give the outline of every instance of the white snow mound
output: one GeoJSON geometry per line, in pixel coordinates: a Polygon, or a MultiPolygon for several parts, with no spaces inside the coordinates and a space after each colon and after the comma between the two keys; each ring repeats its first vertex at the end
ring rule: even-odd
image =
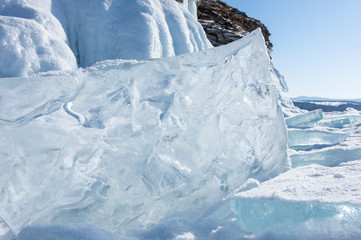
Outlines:
{"type": "Polygon", "coordinates": [[[35,1],[24,1],[7,0],[0,3],[0,77],[8,77],[27,76],[37,72],[53,70],[70,70],[76,68],[76,59],[74,55],[67,44],[67,38],[62,26],[56,17],[51,13],[51,0],[35,1]]]}
{"type": "Polygon", "coordinates": [[[174,56],[206,49],[211,47],[201,26],[185,7],[173,0],[95,0],[91,1],[81,0],[76,1],[70,0],[8,0],[0,4],[0,77],[8,77],[27,76],[35,73],[53,70],[70,70],[78,67],[87,67],[99,61],[111,59],[147,59],[174,56]]]}

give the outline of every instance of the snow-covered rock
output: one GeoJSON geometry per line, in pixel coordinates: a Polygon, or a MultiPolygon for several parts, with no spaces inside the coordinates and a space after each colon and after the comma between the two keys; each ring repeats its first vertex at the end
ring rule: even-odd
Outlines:
{"type": "MultiPolygon", "coordinates": [[[[270,61],[261,32],[258,30],[241,40],[228,45],[178,57],[144,61],[129,61],[121,60],[101,62],[87,69],[67,73],[61,72],[48,73],[37,77],[0,79],[0,151],[2,171],[0,177],[0,215],[4,233],[16,235],[26,225],[77,223],[91,224],[121,235],[126,234],[135,229],[145,229],[168,217],[187,212],[193,213],[187,216],[192,219],[198,211],[219,202],[251,177],[261,181],[271,178],[288,169],[290,164],[287,155],[287,132],[278,99],[280,90],[275,83],[270,71],[270,61]]],[[[220,218],[211,220],[222,225],[220,218]]],[[[228,204],[220,207],[230,210],[228,204]]]]}
{"type": "Polygon", "coordinates": [[[188,10],[173,0],[96,0],[90,1],[80,0],[76,1],[70,0],[5,0],[0,5],[0,77],[6,77],[27,76],[35,73],[53,70],[71,70],[78,66],[87,67],[99,61],[111,59],[147,59],[173,56],[205,49],[211,47],[201,26],[188,10]]]}

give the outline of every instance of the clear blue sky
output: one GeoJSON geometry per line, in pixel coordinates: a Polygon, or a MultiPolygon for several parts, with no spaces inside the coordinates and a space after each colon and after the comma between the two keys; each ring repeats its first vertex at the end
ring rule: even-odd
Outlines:
{"type": "Polygon", "coordinates": [[[228,4],[245,12],[249,16],[261,20],[267,27],[271,34],[271,41],[274,46],[273,57],[276,65],[285,76],[288,84],[290,97],[305,96],[312,96],[336,98],[361,98],[361,0],[223,0],[228,4]]]}

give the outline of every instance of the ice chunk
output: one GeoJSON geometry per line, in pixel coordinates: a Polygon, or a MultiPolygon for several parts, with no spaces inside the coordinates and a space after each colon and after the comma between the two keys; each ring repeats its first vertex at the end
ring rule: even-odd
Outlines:
{"type": "Polygon", "coordinates": [[[120,238],[114,235],[109,232],[102,230],[90,225],[80,225],[75,224],[71,225],[61,225],[39,226],[25,227],[18,235],[16,239],[19,240],[56,240],[60,239],[73,240],[120,240],[120,238]]]}
{"type": "Polygon", "coordinates": [[[350,119],[346,118],[341,118],[339,119],[332,119],[324,121],[320,123],[321,125],[333,128],[342,128],[346,125],[351,123],[350,119]]]}
{"type": "Polygon", "coordinates": [[[11,230],[9,226],[7,224],[0,215],[0,239],[3,240],[11,240],[15,239],[15,235],[14,234],[11,230]]]}
{"type": "Polygon", "coordinates": [[[258,188],[255,188],[245,192],[238,193],[233,201],[233,210],[237,218],[241,224],[245,234],[255,234],[257,239],[289,239],[284,236],[296,236],[292,239],[305,239],[310,232],[320,235],[320,239],[333,239],[332,234],[335,236],[341,236],[345,234],[343,239],[350,239],[351,235],[357,238],[361,237],[361,230],[351,226],[360,226],[359,221],[361,217],[361,192],[358,185],[361,179],[361,160],[330,168],[317,165],[312,165],[293,169],[261,184],[258,188]],[[307,230],[306,232],[298,231],[295,235],[291,229],[300,229],[307,230]],[[280,237],[272,238],[266,236],[274,236],[280,237]],[[351,229],[357,231],[352,233],[351,229]],[[347,225],[346,229],[342,228],[347,225]]]}
{"type": "Polygon", "coordinates": [[[340,114],[336,116],[331,116],[323,121],[320,122],[320,125],[330,127],[337,128],[341,128],[348,124],[351,124],[361,120],[361,115],[351,114],[340,114]]]}
{"type": "Polygon", "coordinates": [[[321,109],[317,109],[317,110],[312,111],[299,115],[292,117],[286,119],[286,125],[289,127],[307,127],[311,126],[315,123],[323,119],[323,113],[321,109]]]}
{"type": "Polygon", "coordinates": [[[234,209],[238,219],[242,226],[244,236],[252,239],[275,240],[283,240],[293,239],[297,240],[306,239],[351,239],[360,239],[361,233],[359,220],[361,217],[361,204],[352,204],[309,202],[298,202],[281,200],[257,199],[239,199],[234,204],[234,209]]]}
{"type": "Polygon", "coordinates": [[[311,164],[320,164],[326,166],[336,166],[343,162],[346,162],[361,159],[361,146],[360,142],[361,138],[361,125],[358,121],[360,116],[357,110],[350,112],[342,112],[326,113],[323,120],[317,123],[314,127],[301,130],[297,130],[293,129],[289,130],[289,146],[293,149],[289,149],[289,151],[293,167],[296,167],[311,164]]]}
{"type": "Polygon", "coordinates": [[[192,233],[195,239],[200,239],[215,240],[219,239],[238,240],[242,233],[239,224],[235,218],[231,209],[230,199],[225,199],[211,205],[200,207],[196,211],[184,212],[170,217],[163,220],[155,226],[145,230],[132,233],[129,237],[137,239],[174,239],[178,237],[183,236],[187,233],[192,233]]]}
{"type": "Polygon", "coordinates": [[[233,209],[236,216],[242,227],[245,232],[259,234],[266,230],[272,229],[272,227],[282,225],[286,228],[286,226],[290,226],[302,223],[313,222],[319,222],[324,221],[329,218],[337,219],[339,215],[343,215],[346,214],[345,209],[348,211],[357,212],[353,217],[361,218],[361,205],[327,203],[313,202],[291,201],[287,201],[280,199],[252,199],[242,198],[234,201],[233,209]]]}
{"type": "Polygon", "coordinates": [[[270,61],[261,31],[257,30],[241,40],[225,46],[178,57],[147,61],[128,61],[122,60],[101,62],[88,69],[80,69],[70,73],[54,73],[23,79],[1,79],[0,84],[0,152],[2,168],[0,197],[7,201],[0,201],[0,215],[15,234],[28,225],[85,223],[123,235],[135,229],[144,229],[157,223],[162,219],[184,211],[214,204],[242,185],[250,176],[260,181],[271,178],[288,169],[290,164],[287,154],[287,134],[281,110],[278,104],[279,90],[269,72],[270,61]]]}
{"type": "Polygon", "coordinates": [[[338,144],[344,141],[350,134],[345,133],[325,131],[312,129],[313,130],[288,130],[288,145],[292,148],[298,150],[308,150],[322,146],[328,146],[338,144]]]}
{"type": "Polygon", "coordinates": [[[339,165],[341,163],[361,159],[361,148],[356,146],[351,146],[349,147],[335,147],[306,153],[302,152],[300,153],[294,154],[290,156],[292,164],[292,167],[296,167],[301,166],[312,164],[319,164],[325,166],[330,166],[330,167],[339,165]]]}

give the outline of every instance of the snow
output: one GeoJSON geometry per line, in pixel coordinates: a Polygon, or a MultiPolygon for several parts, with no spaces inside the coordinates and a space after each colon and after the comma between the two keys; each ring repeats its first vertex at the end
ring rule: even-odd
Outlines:
{"type": "Polygon", "coordinates": [[[125,59],[145,59],[166,57],[203,50],[211,47],[201,26],[193,16],[183,7],[175,1],[169,0],[123,0],[111,1],[99,0],[90,2],[86,1],[72,1],[70,0],[63,3],[65,11],[65,20],[62,24],[67,28],[70,46],[76,56],[78,56],[78,62],[80,66],[85,67],[90,66],[96,62],[103,60],[120,58],[125,59]]]}
{"type": "Polygon", "coordinates": [[[194,17],[197,18],[197,0],[183,0],[183,4],[194,17]]]}
{"type": "MultiPolygon", "coordinates": [[[[349,109],[345,112],[324,113],[323,119],[301,129],[293,128],[288,129],[288,143],[291,148],[289,152],[293,169],[267,181],[259,183],[250,179],[249,183],[256,182],[249,188],[240,188],[234,195],[232,199],[232,209],[240,225],[244,236],[251,239],[358,239],[361,235],[359,220],[361,216],[361,192],[359,186],[361,175],[361,125],[359,119],[361,115],[359,111],[349,109]],[[347,124],[340,125],[326,124],[337,121],[348,120],[347,124]]],[[[310,116],[316,115],[311,112],[307,114],[303,114],[293,119],[307,119],[303,122],[308,122],[310,116]]]]}
{"type": "Polygon", "coordinates": [[[313,164],[292,169],[289,171],[261,184],[258,188],[254,188],[248,191],[239,193],[236,197],[245,198],[251,198],[275,200],[282,200],[304,202],[340,203],[344,203],[361,204],[361,189],[358,187],[361,180],[360,170],[361,168],[361,160],[341,164],[341,165],[332,168],[313,164]]]}
{"type": "Polygon", "coordinates": [[[0,77],[6,77],[27,76],[37,72],[53,70],[70,70],[76,68],[76,59],[67,44],[67,37],[60,23],[51,13],[50,1],[42,1],[6,1],[2,1],[0,7],[0,77]]]}
{"type": "Polygon", "coordinates": [[[116,60],[100,62],[87,69],[80,69],[70,72],[50,72],[28,78],[3,78],[0,82],[0,152],[3,169],[8,169],[0,175],[1,190],[0,215],[8,229],[16,236],[25,226],[77,224],[90,224],[121,236],[129,235],[136,230],[145,230],[138,235],[145,237],[146,230],[163,220],[181,215],[185,223],[197,219],[205,228],[187,229],[166,236],[177,237],[197,235],[207,236],[220,226],[224,227],[213,236],[230,235],[234,223],[230,207],[222,199],[241,186],[247,179],[252,178],[262,181],[276,176],[290,167],[287,151],[287,133],[281,109],[278,103],[280,91],[270,73],[270,61],[261,31],[257,30],[246,38],[226,46],[171,58],[143,61],[116,60]]]}
{"type": "Polygon", "coordinates": [[[359,220],[361,216],[361,192],[359,186],[361,179],[360,171],[361,167],[361,160],[345,163],[337,167],[331,168],[318,165],[310,165],[296,168],[289,171],[261,184],[259,187],[235,195],[233,201],[233,210],[244,231],[255,234],[254,239],[358,239],[361,234],[359,220]]]}
{"type": "Polygon", "coordinates": [[[3,2],[0,6],[0,55],[4,57],[0,58],[0,77],[10,77],[27,76],[36,73],[53,70],[71,70],[77,67],[87,67],[99,61],[111,59],[147,59],[173,56],[207,49],[211,47],[201,26],[188,10],[173,0],[102,0],[90,1],[30,0],[12,0],[3,2]]]}

